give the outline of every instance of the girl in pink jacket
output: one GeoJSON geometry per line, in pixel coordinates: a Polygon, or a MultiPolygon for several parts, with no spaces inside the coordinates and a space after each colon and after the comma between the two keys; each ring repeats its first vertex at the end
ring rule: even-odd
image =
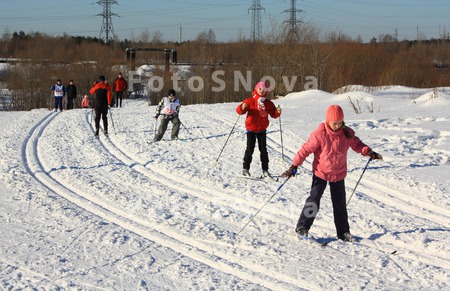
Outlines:
{"type": "Polygon", "coordinates": [[[326,114],[326,122],[320,124],[318,128],[313,131],[308,139],[294,157],[291,167],[281,175],[287,177],[294,176],[298,166],[300,166],[310,154],[314,154],[314,158],[312,166],[313,176],[311,191],[309,196],[302,211],[296,227],[296,232],[300,235],[307,236],[309,230],[312,225],[320,207],[320,201],[328,182],[330,186],[331,198],[333,206],[334,220],[338,238],[345,241],[353,241],[353,237],[350,232],[346,203],[345,178],[347,174],[347,153],[349,148],[365,156],[369,156],[373,159],[382,159],[381,155],[374,152],[358,138],[353,130],[345,125],[344,121],[344,114],[342,108],[338,105],[332,105],[328,107],[326,114]]]}

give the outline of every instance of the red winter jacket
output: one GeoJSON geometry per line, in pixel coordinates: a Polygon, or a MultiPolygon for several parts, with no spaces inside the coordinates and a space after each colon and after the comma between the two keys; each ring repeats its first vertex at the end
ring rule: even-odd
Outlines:
{"type": "Polygon", "coordinates": [[[127,87],[127,83],[124,78],[118,78],[114,81],[113,86],[114,91],[119,92],[125,91],[127,87]]]}
{"type": "Polygon", "coordinates": [[[266,130],[269,125],[268,114],[273,118],[279,118],[280,114],[272,101],[265,99],[259,107],[258,100],[263,96],[259,96],[254,90],[253,96],[244,100],[241,104],[236,107],[236,112],[240,115],[247,113],[245,124],[248,131],[255,132],[260,132],[266,130]],[[243,102],[247,104],[247,108],[244,110],[242,110],[242,106],[243,102]]]}
{"type": "Polygon", "coordinates": [[[350,128],[346,127],[346,130],[350,138],[347,137],[343,128],[336,131],[331,130],[325,123],[321,123],[318,128],[313,131],[308,139],[294,157],[292,164],[294,166],[300,166],[310,154],[314,153],[314,158],[312,168],[313,174],[322,179],[330,182],[334,182],[342,180],[347,176],[347,153],[349,148],[351,148],[358,153],[365,153],[370,152],[370,148],[366,145],[356,136],[354,131],[350,128]]]}
{"type": "Polygon", "coordinates": [[[101,82],[96,84],[89,91],[91,95],[95,95],[96,97],[94,103],[94,107],[97,108],[106,108],[111,105],[112,101],[111,85],[107,84],[101,82]]]}

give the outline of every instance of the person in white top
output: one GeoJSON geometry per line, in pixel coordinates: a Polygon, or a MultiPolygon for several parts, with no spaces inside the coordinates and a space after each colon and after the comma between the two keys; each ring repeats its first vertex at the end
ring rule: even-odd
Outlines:
{"type": "Polygon", "coordinates": [[[159,103],[156,108],[156,113],[154,117],[157,120],[159,117],[161,122],[158,130],[154,137],[154,141],[156,142],[161,140],[164,134],[167,129],[169,121],[173,123],[171,134],[171,139],[174,140],[178,139],[178,135],[181,123],[178,116],[181,105],[180,100],[176,97],[176,93],[172,88],[168,92],[167,97],[163,97],[159,103]]]}
{"type": "Polygon", "coordinates": [[[52,90],[55,101],[55,112],[57,112],[58,107],[62,112],[63,104],[63,97],[64,97],[66,93],[66,89],[64,85],[62,83],[61,79],[58,79],[56,84],[51,87],[50,90],[52,90]]]}

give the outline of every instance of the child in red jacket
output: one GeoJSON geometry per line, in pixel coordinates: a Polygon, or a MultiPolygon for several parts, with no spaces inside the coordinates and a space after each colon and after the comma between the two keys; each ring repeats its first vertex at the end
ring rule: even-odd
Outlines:
{"type": "Polygon", "coordinates": [[[273,118],[278,118],[281,113],[281,109],[275,107],[274,103],[267,98],[269,90],[264,82],[260,82],[256,84],[253,92],[252,97],[246,99],[236,108],[236,112],[240,115],[247,114],[245,123],[247,132],[247,145],[243,161],[243,176],[250,176],[249,170],[256,142],[258,139],[258,144],[263,173],[265,177],[270,176],[269,170],[269,161],[266,143],[266,130],[269,124],[268,116],[270,115],[273,118]]]}
{"type": "Polygon", "coordinates": [[[291,167],[287,171],[282,174],[282,177],[289,177],[295,175],[298,166],[300,166],[310,154],[314,154],[314,158],[312,166],[313,180],[309,197],[307,199],[298,221],[296,228],[296,232],[302,236],[307,236],[309,230],[312,225],[319,210],[321,198],[327,185],[330,185],[331,198],[333,207],[334,220],[338,238],[345,241],[353,241],[353,237],[350,232],[346,203],[345,178],[347,174],[347,153],[350,147],[356,152],[365,156],[369,156],[373,159],[382,159],[382,156],[374,152],[358,138],[353,130],[345,125],[344,121],[344,114],[342,108],[338,105],[332,105],[328,107],[326,114],[326,122],[320,124],[318,128],[313,131],[308,139],[294,157],[291,167]]]}

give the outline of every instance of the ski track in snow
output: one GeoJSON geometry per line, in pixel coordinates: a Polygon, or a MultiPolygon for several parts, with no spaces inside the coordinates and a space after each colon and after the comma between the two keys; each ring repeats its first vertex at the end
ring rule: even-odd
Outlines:
{"type": "MultiPolygon", "coordinates": [[[[358,275],[351,282],[361,289],[377,289],[391,284],[392,288],[413,287],[427,287],[431,283],[426,279],[418,280],[431,268],[442,281],[436,286],[444,286],[450,267],[450,255],[437,246],[436,253],[425,251],[424,246],[434,246],[433,239],[428,237],[427,232],[449,232],[450,215],[445,205],[439,206],[409,194],[410,189],[396,189],[381,181],[375,181],[368,178],[362,180],[349,207],[353,204],[366,205],[372,219],[365,219],[366,214],[356,214],[351,219],[351,225],[360,230],[367,229],[357,243],[349,244],[331,240],[325,249],[317,244],[299,241],[295,236],[292,229],[309,188],[311,176],[309,158],[299,170],[298,176],[292,179],[239,236],[235,235],[283,181],[258,183],[233,178],[233,173],[227,173],[227,169],[241,169],[241,161],[245,144],[242,122],[237,125],[216,167],[212,163],[216,157],[177,151],[182,156],[174,158],[175,170],[170,166],[170,147],[196,148],[200,151],[206,147],[211,147],[210,153],[219,153],[229,133],[214,130],[227,128],[231,129],[238,117],[218,111],[211,114],[204,105],[182,107],[187,120],[193,120],[189,116],[202,114],[209,124],[193,126],[183,123],[181,131],[189,134],[185,141],[167,141],[151,144],[151,153],[146,153],[145,140],[133,141],[151,136],[145,129],[150,125],[136,125],[139,136],[133,136],[133,128],[126,132],[119,131],[124,122],[125,111],[115,111],[113,116],[117,129],[109,128],[110,137],[93,138],[92,112],[86,110],[77,112],[84,115],[84,123],[80,125],[85,135],[81,144],[99,153],[99,157],[82,166],[90,170],[88,164],[92,164],[91,172],[82,173],[77,177],[79,181],[70,179],[67,170],[78,170],[76,166],[68,168],[51,159],[53,150],[47,146],[54,127],[62,126],[64,113],[48,113],[32,127],[22,144],[22,159],[27,173],[51,193],[64,198],[83,210],[197,263],[211,270],[217,276],[232,276],[234,283],[229,288],[264,288],[276,290],[291,290],[301,288],[312,290],[345,288],[345,275],[349,271],[358,275]],[[109,174],[136,180],[136,185],[126,184],[122,190],[119,180],[103,181],[109,174]],[[402,221],[402,217],[413,217],[415,224],[393,232],[393,225],[402,221]],[[422,242],[412,243],[405,237],[409,234],[426,234],[422,242]],[[387,222],[375,215],[384,211],[389,213],[398,212],[398,219],[391,215],[387,222]],[[314,249],[315,253],[308,252],[306,263],[303,254],[305,248],[309,250],[314,249]],[[341,265],[346,258],[351,258],[351,263],[341,265]],[[315,272],[309,272],[310,264],[314,265],[315,272]],[[190,163],[196,163],[193,167],[184,167],[190,163]],[[396,274],[396,278],[389,278],[390,273],[396,274]],[[341,274],[340,267],[348,269],[341,274]],[[330,265],[335,269],[328,273],[330,265]],[[429,224],[429,229],[422,227],[429,224]]],[[[278,120],[272,120],[267,139],[273,174],[281,173],[289,166],[289,162],[305,139],[289,130],[283,129],[283,157],[278,120]]],[[[328,237],[333,237],[334,228],[329,219],[319,219],[323,213],[330,212],[329,199],[324,194],[323,205],[314,226],[328,237]]],[[[31,277],[52,281],[52,277],[11,261],[0,259],[0,266],[23,271],[31,277]]],[[[435,144],[449,136],[448,132],[436,130],[418,139],[420,143],[435,144]]],[[[349,174],[346,180],[349,194],[363,169],[353,166],[357,161],[349,163],[349,174]]],[[[81,237],[89,229],[85,229],[68,244],[63,252],[79,242],[81,237]]],[[[259,159],[255,153],[252,173],[257,172],[259,159]]],[[[405,128],[395,128],[400,131],[412,130],[406,121],[405,128]]],[[[283,119],[282,124],[285,128],[293,121],[283,119]]],[[[379,178],[389,172],[381,168],[379,178]]],[[[141,280],[140,287],[146,287],[146,280],[141,280]]],[[[373,161],[368,168],[378,166],[373,161]]],[[[415,128],[414,132],[422,132],[420,128],[415,128]]],[[[223,287],[218,279],[218,287],[223,287]]]]}
{"type": "MultiPolygon", "coordinates": [[[[230,258],[224,253],[219,256],[204,243],[195,240],[186,235],[182,235],[172,230],[127,213],[118,208],[80,190],[67,183],[60,183],[48,173],[49,169],[44,168],[39,155],[38,142],[49,123],[53,121],[57,115],[49,114],[32,129],[28,138],[24,143],[24,163],[29,173],[46,188],[84,209],[138,235],[162,245],[213,268],[230,273],[232,275],[240,278],[271,289],[288,288],[295,286],[301,286],[308,287],[308,282],[294,279],[279,273],[273,274],[267,273],[262,276],[253,270],[260,268],[253,263],[243,261],[237,262],[230,258]],[[270,281],[265,277],[272,275],[270,281]]],[[[116,147],[106,142],[102,142],[106,150],[133,169],[142,172],[146,172],[144,166],[130,159],[116,147]]],[[[174,182],[183,182],[182,178],[174,182]]]]}

